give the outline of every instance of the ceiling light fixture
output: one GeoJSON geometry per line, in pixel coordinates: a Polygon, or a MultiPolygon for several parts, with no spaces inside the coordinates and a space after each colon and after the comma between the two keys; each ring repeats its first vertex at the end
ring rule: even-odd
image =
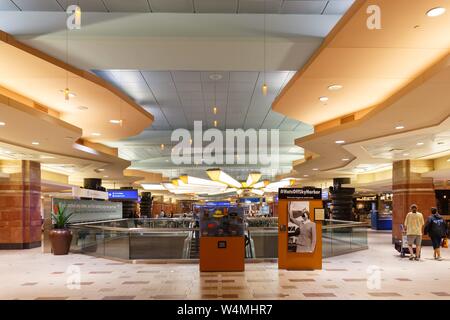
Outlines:
{"type": "Polygon", "coordinates": [[[92,136],[101,136],[101,134],[96,132],[92,133],[92,136]]]}
{"type": "Polygon", "coordinates": [[[420,142],[419,142],[415,145],[420,146],[422,146],[426,143],[420,142]]]}
{"type": "Polygon", "coordinates": [[[403,156],[406,156],[404,157],[411,155],[408,153],[404,153],[403,156]]]}
{"type": "Polygon", "coordinates": [[[268,92],[268,87],[266,83],[266,0],[264,0],[264,5],[263,24],[263,64],[264,68],[263,77],[263,84],[261,89],[262,91],[263,96],[266,96],[268,92]]]}
{"type": "Polygon", "coordinates": [[[338,140],[334,142],[337,144],[345,144],[345,141],[343,140],[338,140]]]}
{"type": "Polygon", "coordinates": [[[215,128],[216,127],[218,126],[218,121],[216,120],[215,119],[213,123],[215,128]]]}
{"type": "Polygon", "coordinates": [[[337,84],[332,84],[334,85],[330,85],[328,88],[328,90],[333,91],[337,91],[342,89],[343,87],[343,85],[337,84]]]}
{"type": "Polygon", "coordinates": [[[246,183],[248,187],[252,186],[258,182],[262,176],[260,172],[253,172],[249,174],[247,179],[246,182],[246,183]]]}
{"type": "Polygon", "coordinates": [[[214,107],[213,110],[213,114],[217,115],[215,114],[217,114],[217,109],[218,111],[217,107],[214,107]]]}
{"type": "Polygon", "coordinates": [[[341,160],[345,162],[351,160],[347,158],[344,158],[341,160]]]}
{"type": "Polygon", "coordinates": [[[110,123],[113,124],[121,124],[122,122],[122,120],[117,119],[114,119],[110,120],[110,123]]]}
{"type": "Polygon", "coordinates": [[[304,177],[309,177],[309,175],[305,174],[304,177]]]}
{"type": "Polygon", "coordinates": [[[34,141],[30,144],[35,145],[39,145],[40,143],[36,141],[34,141]]]}
{"type": "Polygon", "coordinates": [[[40,159],[54,159],[56,158],[52,156],[42,155],[41,154],[40,159]]]}
{"type": "Polygon", "coordinates": [[[1,122],[0,120],[0,127],[5,126],[6,126],[6,123],[5,122],[1,122]]]}
{"type": "Polygon", "coordinates": [[[71,98],[75,98],[76,96],[76,94],[72,92],[71,92],[69,88],[65,88],[65,89],[59,91],[62,92],[66,101],[67,101],[71,98]]]}
{"type": "Polygon", "coordinates": [[[403,125],[399,125],[394,128],[397,130],[401,130],[405,128],[403,125]]]}
{"type": "Polygon", "coordinates": [[[443,15],[446,11],[447,10],[443,7],[435,7],[437,8],[433,8],[428,11],[427,11],[426,15],[429,17],[437,17],[443,15]]]}
{"type": "Polygon", "coordinates": [[[326,102],[330,100],[329,99],[327,96],[323,96],[318,99],[322,102],[326,102]]]}
{"type": "Polygon", "coordinates": [[[319,169],[318,168],[314,168],[311,170],[315,171],[319,171],[319,169]]]}
{"type": "Polygon", "coordinates": [[[165,149],[165,145],[163,144],[161,144],[160,147],[161,150],[164,150],[165,149]]]}
{"type": "Polygon", "coordinates": [[[238,188],[242,188],[242,184],[236,180],[220,169],[210,169],[206,171],[211,180],[219,182],[224,183],[232,187],[238,188]]]}

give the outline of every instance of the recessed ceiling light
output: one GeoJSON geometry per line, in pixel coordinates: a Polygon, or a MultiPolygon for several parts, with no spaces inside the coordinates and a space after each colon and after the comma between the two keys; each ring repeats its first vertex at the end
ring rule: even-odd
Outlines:
{"type": "Polygon", "coordinates": [[[351,159],[345,158],[343,158],[342,161],[345,161],[343,162],[348,161],[351,159]]]}
{"type": "Polygon", "coordinates": [[[117,119],[114,119],[110,120],[110,123],[115,124],[119,124],[123,121],[118,119],[117,119]]]}
{"type": "Polygon", "coordinates": [[[318,168],[314,168],[311,170],[315,171],[319,171],[319,169],[318,168]]]}
{"type": "Polygon", "coordinates": [[[333,91],[337,91],[342,89],[343,87],[343,85],[337,84],[332,84],[334,85],[330,85],[328,88],[328,90],[333,91]]]}
{"type": "Polygon", "coordinates": [[[161,144],[160,147],[161,150],[164,150],[165,149],[165,145],[163,144],[161,144]]]}
{"type": "Polygon", "coordinates": [[[417,146],[422,146],[426,143],[420,142],[419,142],[418,141],[417,146]]]}
{"type": "Polygon", "coordinates": [[[404,153],[403,156],[409,156],[411,154],[407,153],[404,153]]]}
{"type": "Polygon", "coordinates": [[[338,140],[334,142],[337,144],[343,144],[346,142],[343,140],[338,140]]]}
{"type": "Polygon", "coordinates": [[[4,122],[0,122],[0,126],[6,126],[6,123],[4,122]]]}
{"type": "Polygon", "coordinates": [[[399,125],[394,128],[397,130],[401,130],[405,128],[403,125],[399,125]]]}
{"type": "Polygon", "coordinates": [[[329,98],[325,96],[323,96],[318,99],[322,102],[326,102],[329,101],[329,98]]]}
{"type": "Polygon", "coordinates": [[[35,141],[34,142],[33,140],[32,145],[39,145],[39,142],[35,141]]]}
{"type": "Polygon", "coordinates": [[[101,136],[101,134],[96,132],[92,133],[92,136],[101,136]]]}
{"type": "Polygon", "coordinates": [[[213,123],[214,127],[217,127],[218,123],[217,119],[216,121],[215,119],[213,123]]]}
{"type": "Polygon", "coordinates": [[[110,176],[107,175],[103,176],[103,178],[110,178],[108,177],[110,176]]]}
{"type": "Polygon", "coordinates": [[[304,175],[304,177],[309,177],[309,175],[304,175]]]}
{"type": "Polygon", "coordinates": [[[106,170],[104,169],[100,168],[96,170],[98,172],[102,172],[106,170]]]}
{"type": "Polygon", "coordinates": [[[436,7],[431,9],[426,13],[428,17],[436,17],[441,15],[445,13],[446,11],[447,10],[443,7],[436,7]]]}

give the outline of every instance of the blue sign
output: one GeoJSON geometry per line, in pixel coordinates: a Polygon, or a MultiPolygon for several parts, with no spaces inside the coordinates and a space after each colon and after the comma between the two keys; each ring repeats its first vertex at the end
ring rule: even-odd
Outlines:
{"type": "Polygon", "coordinates": [[[128,200],[137,201],[138,199],[138,190],[126,189],[120,189],[118,190],[108,190],[108,196],[110,200],[128,200]]]}
{"type": "MultiPolygon", "coordinates": [[[[261,198],[241,198],[240,197],[239,202],[244,203],[259,203],[261,202],[261,198]]],[[[265,198],[263,198],[263,203],[265,200],[265,198]]]]}

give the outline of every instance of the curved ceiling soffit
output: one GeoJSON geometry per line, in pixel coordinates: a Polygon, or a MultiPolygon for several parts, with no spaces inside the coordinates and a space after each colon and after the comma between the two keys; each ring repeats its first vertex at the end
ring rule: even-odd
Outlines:
{"type": "Polygon", "coordinates": [[[450,85],[450,53],[440,61],[395,94],[382,103],[371,108],[371,110],[359,119],[297,139],[294,143],[317,155],[311,159],[295,165],[294,169],[299,172],[312,170],[314,168],[330,172],[347,167],[357,160],[357,156],[350,152],[346,146],[370,140],[410,134],[429,128],[437,127],[449,122],[447,120],[450,116],[448,101],[450,101],[450,93],[448,89],[450,85]],[[396,130],[396,126],[406,124],[405,130],[396,130]],[[433,105],[432,111],[423,107],[428,105],[433,105]],[[344,140],[345,144],[335,144],[339,140],[344,140]],[[341,159],[348,159],[346,162],[341,159]]]}
{"type": "Polygon", "coordinates": [[[11,91],[33,100],[61,114],[60,118],[65,121],[83,129],[83,137],[95,141],[107,141],[123,139],[138,134],[151,125],[154,117],[124,93],[104,80],[89,72],[81,70],[18,41],[12,36],[0,30],[0,53],[3,57],[0,61],[0,85],[11,91]],[[67,81],[72,92],[76,93],[76,97],[65,102],[64,95],[60,91],[66,88],[67,81]],[[113,119],[123,120],[123,125],[119,126],[109,123],[113,119]],[[101,137],[92,137],[93,132],[101,132],[101,137]],[[80,110],[86,109],[87,106],[89,114],[80,110]]]}

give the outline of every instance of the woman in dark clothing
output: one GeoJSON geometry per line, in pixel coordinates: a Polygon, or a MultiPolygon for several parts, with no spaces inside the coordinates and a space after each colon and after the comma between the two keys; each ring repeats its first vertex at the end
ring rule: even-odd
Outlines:
{"type": "Polygon", "coordinates": [[[441,243],[443,238],[447,236],[447,226],[446,222],[438,212],[436,208],[431,208],[432,215],[428,219],[425,228],[425,234],[429,235],[431,239],[434,251],[434,259],[438,260],[442,260],[440,250],[441,243]]]}

